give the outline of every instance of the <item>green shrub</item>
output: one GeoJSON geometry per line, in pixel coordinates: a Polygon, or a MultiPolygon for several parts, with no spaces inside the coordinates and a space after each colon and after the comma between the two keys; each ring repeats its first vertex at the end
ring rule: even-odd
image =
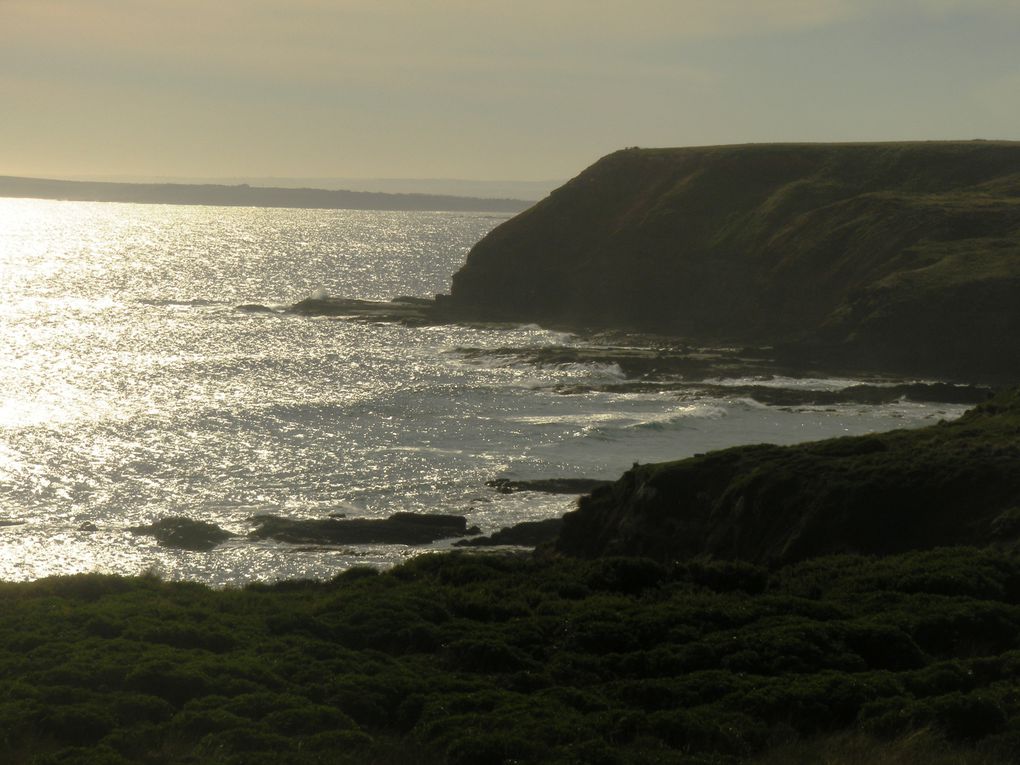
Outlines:
{"type": "Polygon", "coordinates": [[[932,717],[930,709],[918,704],[913,699],[903,696],[889,696],[884,698],[876,699],[863,705],[859,715],[861,726],[866,733],[887,740],[903,735],[912,730],[922,728],[930,722],[932,717]]]}
{"type": "Polygon", "coordinates": [[[98,704],[70,704],[50,707],[40,718],[40,729],[62,743],[77,746],[89,746],[97,743],[114,728],[116,721],[110,712],[98,704]]]}
{"type": "Polygon", "coordinates": [[[223,709],[219,705],[198,709],[185,709],[173,717],[166,728],[172,735],[188,741],[197,741],[208,734],[238,728],[245,728],[252,727],[252,721],[223,709]]]}
{"type": "Polygon", "coordinates": [[[212,686],[207,675],[186,665],[174,663],[167,659],[155,658],[141,663],[130,671],[125,680],[125,684],[128,689],[144,694],[158,697],[178,706],[190,699],[207,694],[212,686]]]}
{"type": "Polygon", "coordinates": [[[513,733],[483,732],[456,739],[446,750],[447,762],[451,765],[504,765],[515,762],[541,762],[544,750],[533,742],[513,733]]]}
{"type": "Polygon", "coordinates": [[[860,657],[868,668],[875,669],[902,670],[923,666],[925,662],[925,655],[911,637],[899,627],[874,620],[858,620],[846,626],[845,640],[848,647],[860,657]]]}
{"type": "Polygon", "coordinates": [[[657,587],[668,578],[668,571],[664,566],[646,558],[603,558],[593,562],[586,583],[592,590],[604,590],[632,595],[638,594],[650,588],[657,587]]]}
{"type": "Polygon", "coordinates": [[[759,594],[765,591],[769,578],[767,569],[744,561],[720,561],[704,559],[696,559],[688,562],[677,564],[674,571],[674,577],[720,593],[731,592],[744,592],[748,594],[759,594]]]}
{"type": "Polygon", "coordinates": [[[237,754],[244,754],[247,761],[253,759],[247,755],[274,752],[286,752],[291,746],[291,740],[283,736],[254,727],[245,726],[241,727],[232,727],[205,735],[196,748],[196,753],[201,757],[220,757],[237,754]]]}
{"type": "Polygon", "coordinates": [[[523,653],[497,638],[461,639],[449,645],[446,650],[450,658],[450,665],[462,671],[503,674],[516,672],[528,668],[532,663],[523,653]]]}
{"type": "Polygon", "coordinates": [[[673,748],[695,752],[715,752],[741,757],[745,757],[759,750],[768,739],[768,727],[763,723],[745,715],[727,711],[714,707],[699,707],[692,709],[671,710],[655,713],[649,717],[652,732],[673,748]]]}
{"type": "Polygon", "coordinates": [[[928,704],[932,710],[936,722],[949,738],[973,741],[1004,730],[1006,720],[1005,713],[994,700],[978,694],[964,694],[956,692],[933,698],[928,704]]]}
{"type": "Polygon", "coordinates": [[[287,736],[306,735],[339,730],[357,730],[357,726],[351,718],[334,707],[308,704],[303,706],[271,712],[262,719],[262,725],[276,732],[287,736]]]}

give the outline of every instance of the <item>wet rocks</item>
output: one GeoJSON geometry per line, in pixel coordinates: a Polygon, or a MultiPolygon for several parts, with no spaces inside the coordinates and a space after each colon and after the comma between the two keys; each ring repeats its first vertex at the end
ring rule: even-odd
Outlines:
{"type": "Polygon", "coordinates": [[[253,519],[256,525],[250,536],[259,539],[270,539],[293,544],[390,544],[423,545],[443,539],[465,536],[479,531],[475,528],[469,529],[464,516],[437,514],[396,513],[384,519],[354,519],[336,518],[314,519],[294,519],[268,515],[257,516],[253,519]]]}
{"type": "Polygon", "coordinates": [[[155,537],[158,543],[163,546],[193,551],[208,551],[230,538],[235,536],[214,524],[179,516],[172,516],[155,521],[150,524],[131,527],[129,531],[137,535],[146,535],[155,537]]]}
{"type": "Polygon", "coordinates": [[[556,494],[585,494],[597,488],[615,483],[614,481],[584,478],[556,478],[521,480],[516,480],[501,478],[487,481],[486,485],[495,489],[498,493],[505,494],[527,491],[556,494]]]}
{"type": "Polygon", "coordinates": [[[420,326],[441,323],[432,301],[427,299],[402,297],[389,301],[374,301],[334,297],[310,297],[291,306],[289,312],[302,315],[339,317],[370,322],[393,322],[413,326],[420,326]]]}
{"type": "Polygon", "coordinates": [[[563,518],[553,518],[544,520],[523,522],[496,532],[490,536],[477,537],[456,542],[453,546],[460,547],[513,546],[536,547],[542,544],[555,542],[563,523],[563,518]]]}

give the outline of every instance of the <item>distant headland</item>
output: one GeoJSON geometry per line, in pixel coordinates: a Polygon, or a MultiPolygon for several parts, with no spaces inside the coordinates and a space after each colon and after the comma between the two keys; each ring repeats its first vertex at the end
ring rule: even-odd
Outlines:
{"type": "Polygon", "coordinates": [[[392,211],[440,211],[517,213],[529,207],[534,202],[517,199],[500,199],[415,193],[392,193],[239,185],[163,183],[125,183],[61,180],[0,176],[0,197],[31,198],[58,200],[132,203],[327,209],[383,210],[392,211]]]}
{"type": "Polygon", "coordinates": [[[698,342],[772,346],[791,359],[841,367],[960,378],[1011,381],[1020,380],[1020,142],[971,141],[837,144],[763,144],[671,149],[625,149],[605,157],[528,210],[497,227],[472,249],[465,265],[453,278],[451,295],[438,303],[445,314],[479,319],[537,322],[552,326],[628,329],[682,337],[698,342]]]}

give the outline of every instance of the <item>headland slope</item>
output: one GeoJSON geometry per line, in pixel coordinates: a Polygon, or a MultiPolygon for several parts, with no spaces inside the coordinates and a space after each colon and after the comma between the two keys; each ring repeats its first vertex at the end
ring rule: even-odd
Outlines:
{"type": "Polygon", "coordinates": [[[475,319],[526,321],[573,327],[614,328],[686,337],[704,342],[772,345],[792,359],[841,366],[969,379],[1017,380],[1020,370],[1020,143],[974,141],[852,144],[771,144],[668,149],[626,149],[605,157],[533,207],[496,228],[474,247],[441,306],[448,314],[475,319]]]}

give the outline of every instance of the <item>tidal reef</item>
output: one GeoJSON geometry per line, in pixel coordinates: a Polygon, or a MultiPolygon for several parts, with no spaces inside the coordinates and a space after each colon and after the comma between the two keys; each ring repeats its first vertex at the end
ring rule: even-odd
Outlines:
{"type": "Polygon", "coordinates": [[[667,149],[626,149],[603,158],[541,202],[494,229],[475,246],[437,306],[446,315],[472,320],[537,322],[548,326],[622,329],[687,338],[696,344],[772,345],[789,363],[847,367],[975,381],[1009,382],[1020,376],[1020,142],[910,142],[859,144],[767,144],[667,149]]]}
{"type": "Polygon", "coordinates": [[[719,384],[718,379],[750,378],[769,380],[779,376],[795,377],[831,377],[833,370],[811,365],[791,365],[780,358],[775,348],[710,348],[691,346],[679,340],[654,336],[619,333],[582,334],[580,345],[566,346],[479,348],[457,348],[457,355],[469,361],[514,361],[545,367],[576,364],[601,365],[618,371],[625,379],[552,386],[556,392],[567,395],[595,392],[618,393],[678,392],[688,396],[750,398],[764,404],[779,406],[820,406],[846,403],[881,404],[903,401],[969,404],[981,403],[992,396],[995,389],[986,385],[956,384],[945,382],[906,382],[880,374],[862,374],[870,381],[835,389],[789,388],[761,383],[719,384]]]}

